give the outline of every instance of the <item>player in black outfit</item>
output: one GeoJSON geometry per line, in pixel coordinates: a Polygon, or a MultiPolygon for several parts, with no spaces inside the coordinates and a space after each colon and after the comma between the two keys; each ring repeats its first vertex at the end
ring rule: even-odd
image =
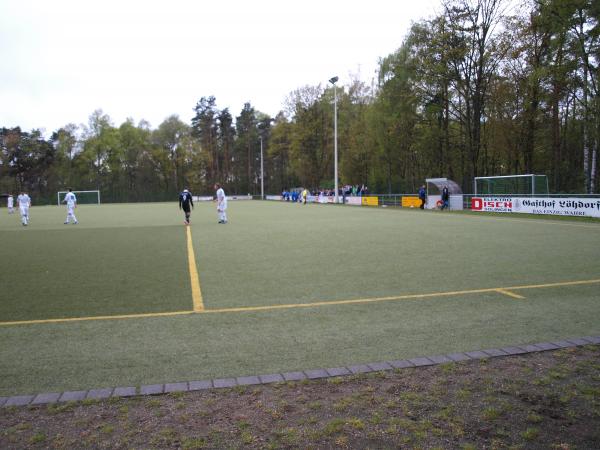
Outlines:
{"type": "Polygon", "coordinates": [[[183,189],[185,190],[179,195],[179,205],[180,211],[182,208],[185,213],[185,224],[189,226],[190,220],[191,210],[194,207],[193,202],[192,195],[187,189],[183,189]]]}

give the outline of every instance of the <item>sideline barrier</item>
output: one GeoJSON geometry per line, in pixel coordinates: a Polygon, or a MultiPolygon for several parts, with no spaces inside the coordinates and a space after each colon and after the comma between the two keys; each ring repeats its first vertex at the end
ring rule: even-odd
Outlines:
{"type": "MultiPolygon", "coordinates": [[[[235,195],[231,196],[227,196],[227,200],[251,200],[253,199],[252,195],[235,195]]],[[[193,196],[193,201],[197,202],[206,201],[211,201],[215,200],[215,196],[193,196]]]]}
{"type": "Polygon", "coordinates": [[[364,206],[378,206],[379,204],[379,198],[376,196],[365,196],[360,198],[362,199],[361,204],[364,206]]]}
{"type": "Polygon", "coordinates": [[[401,205],[402,207],[406,207],[415,208],[420,207],[421,203],[421,201],[418,196],[404,196],[401,201],[401,205]]]}
{"type": "Polygon", "coordinates": [[[489,212],[524,213],[546,215],[579,216],[596,217],[600,218],[600,198],[568,197],[564,198],[556,197],[473,197],[471,200],[471,207],[472,211],[489,212]]]}

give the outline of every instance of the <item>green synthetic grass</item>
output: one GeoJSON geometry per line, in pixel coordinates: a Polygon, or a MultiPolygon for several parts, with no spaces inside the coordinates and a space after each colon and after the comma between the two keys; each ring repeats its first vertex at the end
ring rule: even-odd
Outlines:
{"type": "MultiPolygon", "coordinates": [[[[0,395],[167,382],[339,366],[595,334],[600,332],[599,284],[520,290],[521,301],[494,292],[365,304],[320,306],[313,308],[0,327],[0,395]]],[[[204,302],[207,309],[288,304],[561,282],[600,278],[600,224],[402,210],[257,202],[230,202],[229,225],[218,225],[214,204],[198,204],[192,216],[192,234],[204,302]]],[[[0,321],[177,311],[192,309],[185,230],[176,204],[80,206],[77,211],[80,225],[62,225],[65,208],[41,207],[31,209],[32,225],[22,228],[17,218],[0,209],[0,238],[4,246],[0,263],[0,321]]]]}
{"type": "Polygon", "coordinates": [[[487,288],[588,279],[600,277],[598,250],[592,243],[600,243],[600,225],[565,222],[536,221],[403,210],[268,203],[259,206],[244,204],[227,229],[219,229],[207,239],[201,232],[194,237],[206,306],[214,308],[281,304],[487,288]]]}
{"type": "Polygon", "coordinates": [[[180,225],[170,224],[163,215],[164,205],[150,207],[156,214],[155,220],[142,218],[133,225],[132,217],[141,216],[147,212],[139,205],[129,206],[78,207],[79,225],[62,225],[64,208],[44,207],[32,209],[31,224],[26,228],[19,224],[17,214],[11,217],[2,236],[4,244],[0,268],[0,285],[5,286],[0,304],[0,321],[28,320],[160,312],[190,309],[189,276],[187,272],[186,241],[180,225]]]}

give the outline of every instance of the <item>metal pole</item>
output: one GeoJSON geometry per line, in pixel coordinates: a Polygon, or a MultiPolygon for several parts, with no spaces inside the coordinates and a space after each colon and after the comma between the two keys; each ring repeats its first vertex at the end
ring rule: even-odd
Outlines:
{"type": "Polygon", "coordinates": [[[337,91],[335,83],[334,85],[334,173],[335,203],[337,204],[339,203],[338,180],[338,157],[337,134],[337,91]]]}
{"type": "Polygon", "coordinates": [[[261,169],[261,200],[264,200],[264,175],[263,156],[263,139],[261,135],[260,137],[260,141],[261,169]]]}

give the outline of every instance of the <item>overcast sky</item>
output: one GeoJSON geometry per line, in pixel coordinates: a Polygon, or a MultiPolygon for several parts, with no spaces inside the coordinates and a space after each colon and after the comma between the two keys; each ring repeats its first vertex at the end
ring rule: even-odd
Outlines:
{"type": "Polygon", "coordinates": [[[130,116],[136,122],[146,118],[154,129],[172,113],[189,123],[196,103],[202,96],[215,95],[218,109],[228,107],[235,118],[245,102],[272,116],[282,109],[285,98],[293,90],[306,85],[325,84],[334,74],[340,77],[340,84],[347,84],[351,75],[360,72],[360,78],[369,83],[375,74],[378,58],[386,56],[399,47],[412,22],[430,16],[439,10],[439,0],[374,0],[370,1],[260,0],[201,1],[197,0],[101,0],[0,0],[0,127],[43,128],[47,134],[69,123],[87,123],[89,115],[96,109],[102,109],[117,126],[130,116]]]}

